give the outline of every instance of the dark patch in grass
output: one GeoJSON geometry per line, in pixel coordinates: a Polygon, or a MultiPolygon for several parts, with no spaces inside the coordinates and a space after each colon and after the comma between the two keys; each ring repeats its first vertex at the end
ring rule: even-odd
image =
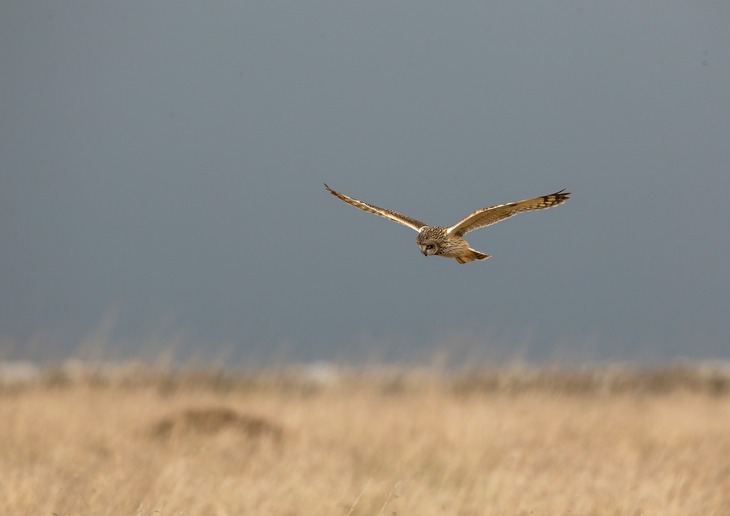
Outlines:
{"type": "Polygon", "coordinates": [[[223,407],[209,407],[207,408],[193,408],[184,410],[176,414],[163,418],[152,427],[152,435],[157,438],[166,439],[175,434],[194,435],[209,435],[228,430],[237,432],[250,439],[269,438],[279,442],[283,436],[283,430],[281,426],[267,419],[252,415],[239,413],[232,409],[223,407]]]}

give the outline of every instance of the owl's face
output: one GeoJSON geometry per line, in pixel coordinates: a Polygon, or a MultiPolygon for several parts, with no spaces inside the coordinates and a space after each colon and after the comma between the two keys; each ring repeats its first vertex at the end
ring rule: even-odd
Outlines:
{"type": "Polygon", "coordinates": [[[437,237],[439,236],[434,232],[434,228],[430,227],[426,227],[421,229],[417,237],[417,243],[422,253],[426,256],[437,254],[439,254],[440,246],[437,237]]]}
{"type": "Polygon", "coordinates": [[[420,242],[419,240],[418,245],[422,253],[426,256],[437,254],[439,249],[437,244],[433,241],[429,240],[425,240],[420,242]]]}

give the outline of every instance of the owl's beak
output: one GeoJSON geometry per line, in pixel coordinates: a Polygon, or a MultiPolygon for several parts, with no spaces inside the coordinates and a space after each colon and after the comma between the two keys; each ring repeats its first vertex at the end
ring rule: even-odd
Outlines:
{"type": "Polygon", "coordinates": [[[427,256],[427,254],[425,250],[423,248],[421,251],[424,256],[427,256]]]}

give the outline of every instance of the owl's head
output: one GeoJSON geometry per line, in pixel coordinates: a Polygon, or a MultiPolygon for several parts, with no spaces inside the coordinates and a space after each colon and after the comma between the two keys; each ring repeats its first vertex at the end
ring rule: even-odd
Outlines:
{"type": "Polygon", "coordinates": [[[438,254],[439,250],[439,246],[437,241],[433,237],[433,235],[429,234],[428,228],[422,228],[417,237],[417,243],[420,249],[424,256],[428,256],[438,254]]]}

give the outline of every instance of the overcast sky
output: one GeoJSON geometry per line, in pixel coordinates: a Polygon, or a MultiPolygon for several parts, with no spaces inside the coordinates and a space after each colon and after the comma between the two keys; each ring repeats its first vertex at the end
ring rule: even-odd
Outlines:
{"type": "Polygon", "coordinates": [[[536,361],[730,359],[730,3],[723,1],[365,1],[27,1],[0,4],[0,357],[46,359],[81,353],[98,336],[114,355],[154,353],[167,346],[202,357],[228,350],[232,361],[283,360],[423,360],[438,353],[498,360],[521,357],[536,361]],[[437,225],[450,225],[477,208],[551,193],[565,186],[573,199],[555,209],[523,215],[468,235],[469,244],[493,258],[468,264],[420,255],[413,230],[359,211],[325,193],[323,182],[347,194],[437,225]]]}

